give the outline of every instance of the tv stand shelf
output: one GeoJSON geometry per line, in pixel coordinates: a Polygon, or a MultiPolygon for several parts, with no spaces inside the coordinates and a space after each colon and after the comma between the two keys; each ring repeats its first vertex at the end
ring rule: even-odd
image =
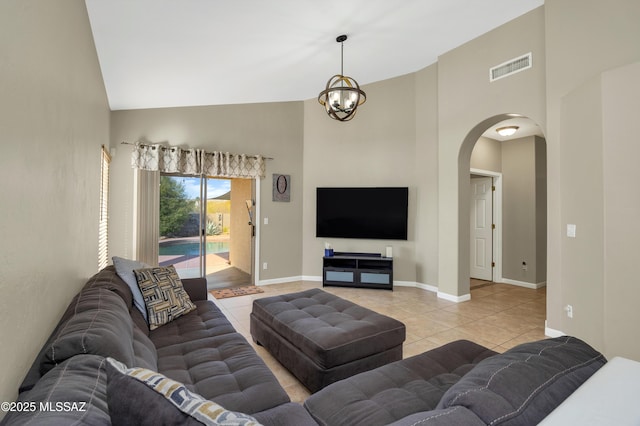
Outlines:
{"type": "Polygon", "coordinates": [[[393,258],[382,257],[380,254],[362,253],[355,253],[337,252],[332,256],[327,256],[323,257],[323,286],[330,286],[353,287],[384,289],[393,290],[393,258]]]}

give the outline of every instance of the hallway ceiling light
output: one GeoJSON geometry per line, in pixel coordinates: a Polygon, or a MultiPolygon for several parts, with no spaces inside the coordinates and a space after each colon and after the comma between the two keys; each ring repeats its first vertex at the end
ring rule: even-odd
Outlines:
{"type": "Polygon", "coordinates": [[[366,101],[366,96],[365,92],[361,90],[356,80],[350,77],[344,76],[343,66],[344,48],[343,44],[347,39],[347,35],[341,35],[336,38],[337,42],[341,43],[341,69],[340,74],[335,75],[328,80],[325,90],[319,93],[318,99],[319,103],[324,106],[328,115],[332,118],[339,121],[349,121],[354,117],[357,108],[366,101]]]}
{"type": "Polygon", "coordinates": [[[517,126],[504,126],[506,127],[501,127],[496,129],[496,131],[500,136],[507,137],[512,135],[520,128],[517,126]]]}
{"type": "Polygon", "coordinates": [[[516,131],[520,128],[517,126],[504,126],[506,127],[501,127],[496,129],[496,131],[500,136],[507,137],[512,135],[516,133],[516,131]]]}

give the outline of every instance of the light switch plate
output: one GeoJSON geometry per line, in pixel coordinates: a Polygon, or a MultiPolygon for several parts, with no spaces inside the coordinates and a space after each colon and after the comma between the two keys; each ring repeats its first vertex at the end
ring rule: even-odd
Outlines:
{"type": "Polygon", "coordinates": [[[576,225],[574,224],[567,224],[567,237],[574,238],[576,237],[576,225]]]}

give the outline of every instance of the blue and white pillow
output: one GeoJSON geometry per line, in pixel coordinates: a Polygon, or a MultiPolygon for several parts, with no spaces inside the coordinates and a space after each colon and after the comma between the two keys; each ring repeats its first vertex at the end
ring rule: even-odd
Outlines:
{"type": "Polygon", "coordinates": [[[148,268],[150,266],[144,263],[115,256],[113,256],[112,259],[117,274],[130,288],[133,295],[134,306],[142,313],[144,318],[148,323],[148,317],[147,308],[141,291],[137,283],[136,277],[133,271],[136,269],[148,268]]]}

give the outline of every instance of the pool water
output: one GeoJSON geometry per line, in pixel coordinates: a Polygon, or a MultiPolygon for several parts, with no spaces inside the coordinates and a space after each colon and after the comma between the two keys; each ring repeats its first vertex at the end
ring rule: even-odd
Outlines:
{"type": "MultiPolygon", "coordinates": [[[[198,256],[200,255],[198,242],[174,242],[176,243],[164,244],[159,245],[159,255],[171,255],[194,256],[198,256]]],[[[229,241],[221,241],[211,242],[206,242],[206,254],[229,252],[229,241]]]]}

